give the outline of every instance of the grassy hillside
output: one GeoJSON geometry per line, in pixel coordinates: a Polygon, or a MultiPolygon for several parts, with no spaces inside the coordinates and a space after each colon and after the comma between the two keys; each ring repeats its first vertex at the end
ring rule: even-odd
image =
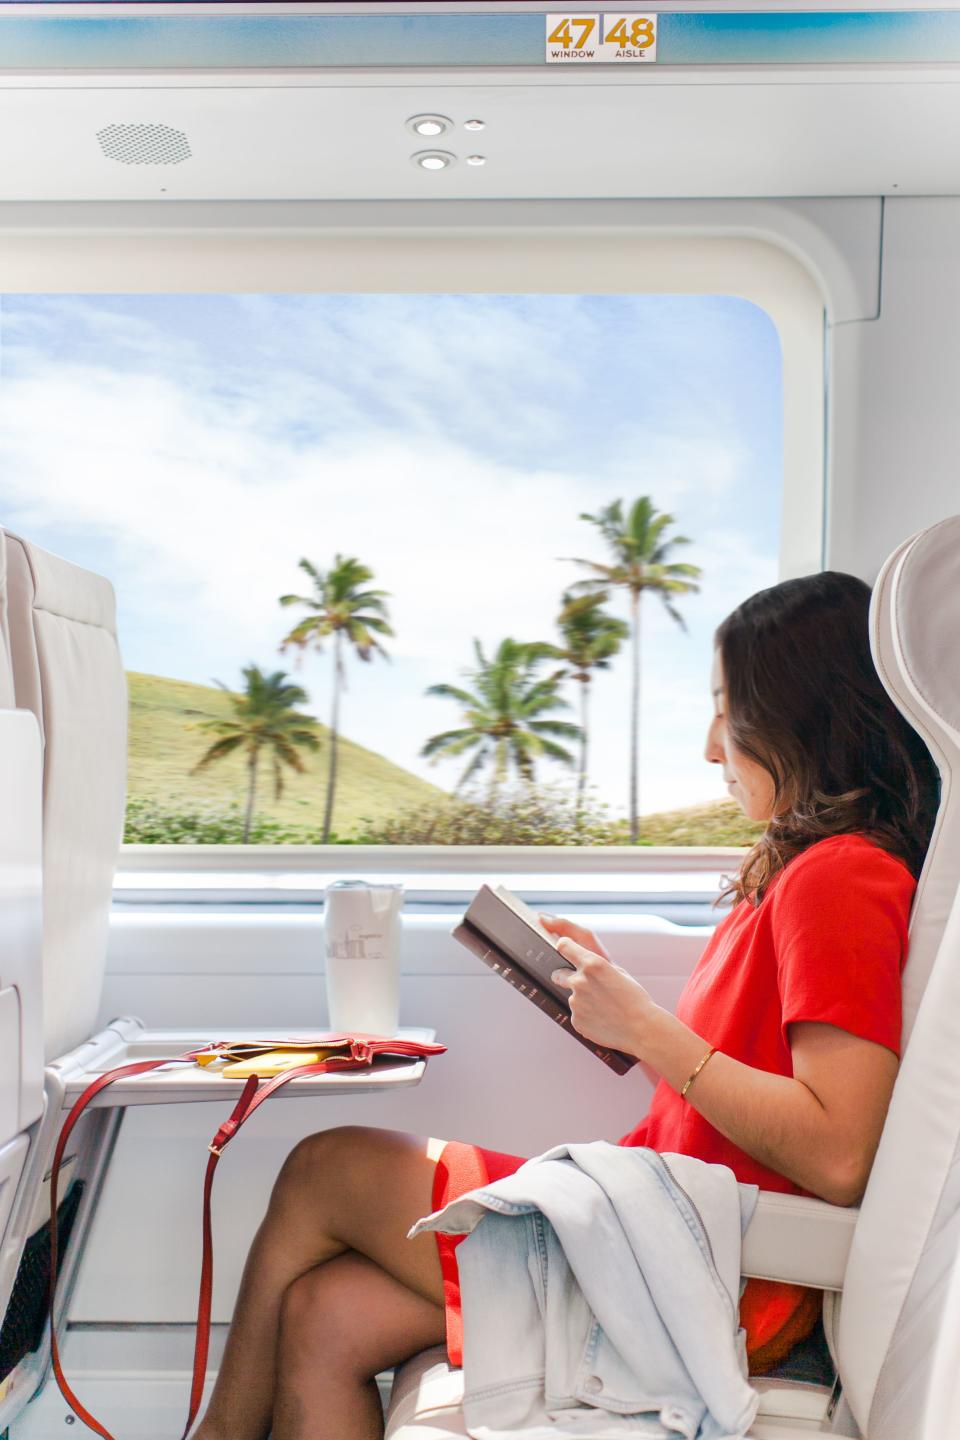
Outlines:
{"type": "MultiPolygon", "coordinates": [[[[229,696],[220,689],[128,671],[130,733],[129,744],[128,796],[147,799],[171,811],[245,804],[247,780],[245,761],[238,755],[229,755],[195,776],[188,773],[216,737],[196,727],[200,715],[229,716],[229,696]]],[[[338,774],[333,826],[337,834],[348,837],[361,817],[380,818],[400,808],[441,799],[444,792],[368,750],[341,737],[338,748],[338,774]]],[[[305,827],[319,828],[322,822],[328,747],[328,728],[320,725],[321,748],[317,753],[303,752],[306,774],[284,771],[284,792],[280,801],[274,801],[271,766],[261,763],[258,785],[257,815],[305,827]]]]}

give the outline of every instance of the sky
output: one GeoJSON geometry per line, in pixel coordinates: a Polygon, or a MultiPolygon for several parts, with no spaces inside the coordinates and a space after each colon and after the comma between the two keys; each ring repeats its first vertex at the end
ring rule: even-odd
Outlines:
{"type": "MultiPolygon", "coordinates": [[[[309,693],[311,712],[329,718],[332,652],[296,657],[277,648],[299,612],[280,608],[278,596],[310,588],[299,558],[326,570],[337,553],[359,557],[389,596],[390,661],[350,662],[340,721],[346,736],[448,790],[456,785],[464,760],[431,764],[418,754],[428,736],[461,724],[456,703],[423,693],[438,681],[467,686],[474,637],[491,653],[503,638],[557,641],[554,622],[563,588],[588,573],[569,558],[608,559],[598,530],[579,516],[647,495],[692,542],[670,557],[702,566],[701,593],[680,598],[684,632],[650,595],[643,602],[640,809],[645,813],[725,796],[719,770],[701,757],[711,710],[708,681],[714,628],[745,596],[776,582],[782,479],[782,391],[779,340],[768,315],[744,300],[706,295],[315,295],[3,296],[0,309],[0,524],[112,580],[118,592],[120,646],[128,669],[208,684],[239,685],[242,665],[287,669],[309,693]]],[[[629,658],[626,649],[593,684],[590,784],[612,814],[626,814],[629,761],[629,658]]],[[[561,779],[563,766],[542,761],[540,779],[561,779]]],[[[626,618],[625,598],[612,597],[609,610],[626,618]]]]}

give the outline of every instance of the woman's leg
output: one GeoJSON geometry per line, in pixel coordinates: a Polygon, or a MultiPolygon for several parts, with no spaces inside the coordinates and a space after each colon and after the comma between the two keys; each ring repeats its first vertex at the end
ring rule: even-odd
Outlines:
{"type": "Polygon", "coordinates": [[[246,1263],[229,1336],[209,1408],[193,1440],[267,1440],[273,1413],[281,1303],[286,1289],[309,1270],[351,1249],[365,1255],[416,1295],[442,1310],[443,1288],[435,1235],[431,1231],[407,1240],[407,1231],[416,1219],[430,1212],[436,1159],[443,1142],[382,1129],[347,1126],[317,1133],[300,1142],[287,1158],[276,1181],[266,1215],[257,1232],[246,1263]]]}
{"type": "Polygon", "coordinates": [[[365,1256],[350,1250],[304,1274],[287,1289],[282,1302],[272,1440],[382,1440],[383,1414],[375,1376],[445,1338],[444,1309],[410,1290],[365,1256]]]}

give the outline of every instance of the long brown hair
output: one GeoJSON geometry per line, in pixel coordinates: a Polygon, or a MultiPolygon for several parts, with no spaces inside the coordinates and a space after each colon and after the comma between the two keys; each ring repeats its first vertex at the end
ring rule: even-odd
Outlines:
{"type": "Polygon", "coordinates": [[[859,832],[905,862],[915,877],[919,875],[939,803],[939,775],[927,747],[888,698],[871,659],[868,625],[870,587],[853,575],[828,571],[775,585],[748,598],[723,621],[714,635],[723,665],[728,735],[734,746],[768,771],[775,788],[774,815],[724,894],[759,904],[772,877],[806,847],[828,836],[859,832]]]}

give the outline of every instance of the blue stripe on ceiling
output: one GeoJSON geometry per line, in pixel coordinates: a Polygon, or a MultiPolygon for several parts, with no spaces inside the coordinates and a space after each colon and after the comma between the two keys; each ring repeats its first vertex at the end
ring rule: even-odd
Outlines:
{"type": "MultiPolygon", "coordinates": [[[[215,13],[137,16],[128,2],[122,15],[43,15],[44,0],[34,0],[36,15],[3,15],[4,0],[0,0],[0,68],[189,69],[390,66],[544,66],[545,21],[543,13],[336,15],[215,13]]],[[[921,62],[960,62],[960,11],[789,13],[781,11],[766,13],[663,14],[659,20],[657,65],[822,64],[921,62]]],[[[634,0],[629,9],[643,10],[634,0]]]]}

